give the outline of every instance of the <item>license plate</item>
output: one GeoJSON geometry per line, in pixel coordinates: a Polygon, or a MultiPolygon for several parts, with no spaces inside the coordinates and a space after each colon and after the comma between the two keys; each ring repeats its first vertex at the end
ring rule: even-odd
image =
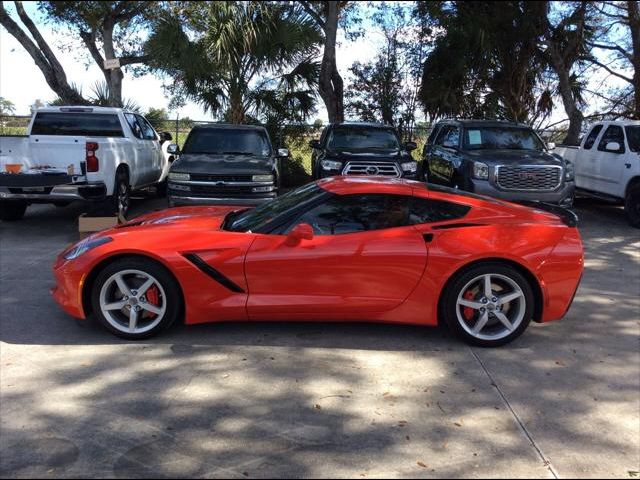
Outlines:
{"type": "Polygon", "coordinates": [[[43,192],[45,191],[45,187],[25,187],[21,190],[23,190],[23,192],[43,192]]]}

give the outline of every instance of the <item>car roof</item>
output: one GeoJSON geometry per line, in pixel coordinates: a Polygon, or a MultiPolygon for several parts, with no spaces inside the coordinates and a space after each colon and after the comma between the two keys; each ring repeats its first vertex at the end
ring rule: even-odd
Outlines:
{"type": "Polygon", "coordinates": [[[527,124],[521,122],[517,122],[505,120],[493,119],[457,119],[448,119],[442,120],[436,123],[436,125],[453,124],[461,125],[466,126],[506,126],[524,128],[531,128],[531,126],[527,124]]]}
{"type": "Polygon", "coordinates": [[[256,125],[239,124],[219,123],[205,123],[203,124],[197,124],[193,126],[193,129],[222,129],[245,130],[265,130],[264,126],[256,125]]]}
{"type": "Polygon", "coordinates": [[[100,113],[106,114],[107,113],[129,112],[121,108],[113,107],[105,107],[86,105],[66,105],[64,106],[49,106],[37,108],[36,113],[40,112],[44,112],[48,113],[52,112],[61,113],[100,113]]]}
{"type": "Polygon", "coordinates": [[[348,121],[343,122],[336,122],[329,125],[332,127],[339,127],[341,126],[350,127],[377,128],[382,129],[394,129],[393,125],[374,122],[366,122],[348,121]]]}

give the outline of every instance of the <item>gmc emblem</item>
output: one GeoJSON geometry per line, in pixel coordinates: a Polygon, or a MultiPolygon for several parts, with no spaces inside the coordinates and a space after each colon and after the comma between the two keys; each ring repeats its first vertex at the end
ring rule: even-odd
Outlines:
{"type": "Polygon", "coordinates": [[[519,179],[524,180],[538,180],[539,178],[538,174],[531,172],[519,172],[518,175],[519,179]]]}

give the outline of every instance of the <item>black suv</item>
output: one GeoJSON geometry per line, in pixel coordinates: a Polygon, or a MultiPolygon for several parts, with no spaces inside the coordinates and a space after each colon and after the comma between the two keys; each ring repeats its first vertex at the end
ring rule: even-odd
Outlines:
{"type": "Polygon", "coordinates": [[[530,126],[521,123],[487,120],[444,120],[436,124],[428,139],[423,151],[423,168],[426,181],[513,201],[541,201],[570,207],[573,202],[575,186],[573,165],[553,152],[554,144],[546,145],[530,126]]]}
{"type": "Polygon", "coordinates": [[[417,148],[414,142],[402,143],[397,132],[392,126],[373,123],[349,122],[329,124],[322,132],[320,140],[313,140],[309,143],[313,150],[312,157],[312,177],[316,179],[337,175],[377,175],[417,179],[417,163],[409,152],[417,148]]]}
{"type": "Polygon", "coordinates": [[[266,129],[259,126],[216,124],[197,125],[190,132],[180,153],[176,144],[170,146],[168,150],[170,154],[179,154],[179,158],[172,164],[168,177],[168,200],[170,206],[196,204],[243,204],[252,205],[275,198],[280,184],[280,160],[288,155],[287,149],[281,149],[275,152],[266,129]]]}

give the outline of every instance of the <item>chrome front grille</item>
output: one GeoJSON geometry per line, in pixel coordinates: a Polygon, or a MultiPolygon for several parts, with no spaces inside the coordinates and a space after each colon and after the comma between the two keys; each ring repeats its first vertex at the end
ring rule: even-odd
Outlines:
{"type": "Polygon", "coordinates": [[[395,163],[383,162],[353,161],[346,164],[342,172],[343,175],[377,175],[393,177],[400,177],[401,173],[398,167],[395,163]]]}
{"type": "Polygon", "coordinates": [[[552,191],[557,189],[560,185],[562,181],[562,166],[517,166],[501,165],[496,168],[496,182],[499,188],[504,190],[535,191],[552,191]]]}

